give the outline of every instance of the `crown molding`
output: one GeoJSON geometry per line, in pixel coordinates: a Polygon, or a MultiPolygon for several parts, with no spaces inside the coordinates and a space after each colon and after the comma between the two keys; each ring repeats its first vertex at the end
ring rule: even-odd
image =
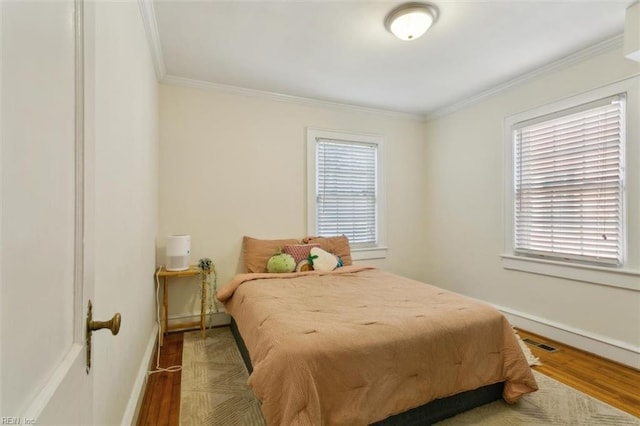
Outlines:
{"type": "Polygon", "coordinates": [[[514,78],[503,83],[454,103],[435,110],[434,112],[426,114],[425,119],[426,121],[442,117],[483,101],[489,98],[497,95],[515,86],[523,84],[569,67],[575,64],[615,49],[621,48],[623,44],[623,34],[620,34],[600,42],[555,61],[514,78]]]}
{"type": "Polygon", "coordinates": [[[424,115],[375,108],[309,98],[253,89],[198,80],[169,75],[165,75],[161,82],[162,84],[194,88],[227,93],[268,99],[281,102],[285,102],[315,107],[320,107],[339,110],[371,114],[383,115],[392,118],[423,122],[425,121],[424,115]]]}
{"type": "Polygon", "coordinates": [[[138,0],[138,4],[140,9],[145,30],[149,45],[152,60],[157,79],[158,81],[162,81],[166,74],[166,72],[157,24],[156,16],[153,4],[153,0],[138,0]]]}

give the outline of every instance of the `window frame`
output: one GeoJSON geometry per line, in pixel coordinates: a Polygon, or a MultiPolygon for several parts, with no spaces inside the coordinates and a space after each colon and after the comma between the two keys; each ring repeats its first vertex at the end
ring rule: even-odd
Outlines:
{"type": "Polygon", "coordinates": [[[307,131],[307,235],[317,236],[317,192],[316,188],[317,174],[316,158],[317,154],[316,146],[319,139],[326,139],[365,144],[372,144],[377,146],[376,194],[376,227],[377,245],[363,245],[351,243],[352,259],[358,260],[385,259],[387,254],[385,226],[385,195],[383,174],[384,166],[384,140],[382,136],[378,135],[318,129],[309,127],[307,131]]]}
{"type": "MultiPolygon", "coordinates": [[[[516,155],[518,147],[531,149],[532,144],[539,147],[541,143],[546,143],[545,148],[550,147],[549,142],[542,142],[538,139],[527,142],[528,137],[521,133],[538,132],[542,124],[547,132],[552,128],[557,132],[558,120],[563,120],[559,126],[566,126],[569,116],[575,121],[577,114],[583,114],[582,117],[592,115],[596,109],[601,110],[615,103],[620,104],[615,107],[620,113],[618,122],[621,132],[620,137],[616,140],[619,144],[619,153],[617,157],[619,177],[613,186],[618,195],[616,206],[619,216],[617,222],[619,233],[614,234],[617,238],[615,258],[608,256],[597,256],[532,248],[527,241],[535,240],[535,233],[518,232],[518,225],[514,230],[514,252],[523,256],[575,263],[582,263],[608,267],[618,267],[624,264],[625,249],[624,208],[624,163],[625,159],[624,150],[626,143],[626,93],[618,93],[614,95],[578,105],[568,110],[564,110],[516,123],[512,127],[512,143],[516,149],[513,156],[514,178],[514,217],[520,219],[525,228],[533,223],[525,218],[535,212],[535,206],[517,208],[528,203],[517,203],[519,192],[526,201],[536,203],[535,197],[530,196],[530,189],[527,184],[519,184],[518,176],[525,179],[541,179],[540,171],[535,167],[540,167],[540,157],[527,162],[516,155]],[[532,168],[537,170],[536,176],[523,171],[532,168]],[[518,244],[519,239],[522,243],[518,244]]],[[[559,228],[560,232],[571,232],[564,219],[558,221],[554,220],[550,224],[551,229],[559,228]]],[[[545,240],[547,247],[561,244],[561,238],[550,237],[545,240]]],[[[584,182],[585,175],[593,172],[582,167],[579,171],[580,182],[584,182]]],[[[552,156],[553,161],[567,162],[566,154],[562,154],[552,156]]],[[[594,150],[601,151],[604,141],[599,140],[594,150]]],[[[588,232],[580,232],[579,236],[585,239],[592,235],[588,232]]],[[[565,139],[560,139],[561,147],[565,148],[569,142],[565,139]]],[[[596,243],[589,246],[580,245],[581,249],[598,247],[596,243]]],[[[549,201],[549,192],[545,188],[544,200],[549,201]]],[[[564,169],[554,170],[554,173],[563,172],[567,173],[566,163],[564,169]]],[[[588,164],[589,169],[599,165],[593,161],[588,164]]],[[[566,186],[562,186],[562,196],[567,194],[566,186]]],[[[549,175],[542,175],[546,181],[548,186],[549,175]]],[[[593,125],[596,121],[594,118],[589,124],[593,125]]],[[[557,209],[557,204],[552,202],[553,207],[557,209]]],[[[539,209],[542,203],[535,204],[539,209]]],[[[597,120],[601,120],[601,111],[597,120]]],[[[514,225],[520,222],[514,219],[514,225]]],[[[554,138],[554,146],[558,140],[554,138]]]]}
{"type": "MultiPolygon", "coordinates": [[[[636,258],[640,251],[640,242],[634,240],[630,245],[629,238],[630,229],[626,218],[640,210],[640,201],[636,195],[629,206],[628,192],[640,189],[638,182],[629,183],[628,171],[630,167],[639,167],[638,151],[634,151],[631,157],[625,154],[631,140],[638,141],[638,125],[630,117],[638,113],[638,78],[631,77],[627,79],[506,117],[503,126],[504,162],[504,250],[501,256],[503,268],[507,269],[616,287],[640,290],[640,261],[636,258]],[[622,189],[622,264],[618,266],[604,266],[581,262],[541,258],[516,254],[515,245],[515,167],[513,135],[514,126],[519,123],[570,109],[621,93],[626,95],[626,114],[623,118],[626,136],[622,149],[623,178],[622,189]]],[[[630,231],[637,235],[637,227],[630,231]]]]}

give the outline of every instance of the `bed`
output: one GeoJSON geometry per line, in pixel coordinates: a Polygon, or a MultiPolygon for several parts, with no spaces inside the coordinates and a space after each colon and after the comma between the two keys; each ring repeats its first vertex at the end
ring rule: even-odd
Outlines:
{"type": "Polygon", "coordinates": [[[500,313],[491,307],[461,295],[370,267],[348,265],[329,272],[318,271],[271,274],[258,271],[238,275],[217,294],[232,317],[236,334],[246,349],[244,356],[250,369],[249,385],[262,404],[262,410],[268,425],[320,425],[429,424],[499,397],[510,403],[518,401],[521,396],[537,389],[537,385],[510,325],[500,313]]]}

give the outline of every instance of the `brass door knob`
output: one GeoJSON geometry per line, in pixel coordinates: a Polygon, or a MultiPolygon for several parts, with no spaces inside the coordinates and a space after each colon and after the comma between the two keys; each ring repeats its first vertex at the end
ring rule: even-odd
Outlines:
{"type": "Polygon", "coordinates": [[[89,321],[89,330],[94,331],[101,329],[106,328],[110,329],[113,335],[117,335],[119,331],[121,322],[121,313],[116,313],[111,320],[107,321],[89,321]]]}
{"type": "Polygon", "coordinates": [[[86,342],[86,371],[88,375],[91,367],[91,356],[92,336],[92,332],[98,330],[105,328],[110,329],[113,335],[117,335],[119,331],[121,323],[121,317],[120,313],[116,313],[110,321],[93,321],[92,312],[92,304],[90,299],[88,303],[85,336],[86,342]]]}

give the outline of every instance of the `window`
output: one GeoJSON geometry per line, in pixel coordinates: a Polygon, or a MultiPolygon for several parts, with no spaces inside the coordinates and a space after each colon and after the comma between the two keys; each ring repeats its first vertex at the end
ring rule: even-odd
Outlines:
{"type": "Polygon", "coordinates": [[[377,245],[376,185],[377,144],[367,144],[329,139],[317,139],[316,144],[316,221],[316,229],[319,236],[339,235],[343,234],[348,236],[351,243],[355,245],[377,245]]]}
{"type": "Polygon", "coordinates": [[[640,135],[640,122],[632,118],[640,116],[639,88],[640,79],[634,76],[598,88],[506,117],[504,124],[504,251],[501,255],[502,266],[506,269],[640,291],[640,222],[634,219],[640,216],[640,145],[635,143],[640,135]]]}
{"type": "Polygon", "coordinates": [[[514,162],[514,250],[516,254],[566,261],[587,262],[600,265],[621,265],[623,261],[623,222],[622,211],[623,189],[623,165],[625,94],[619,94],[577,106],[570,109],[517,123],[513,126],[514,162]]]}
{"type": "Polygon", "coordinates": [[[381,246],[381,234],[382,200],[380,188],[380,171],[382,138],[377,136],[359,135],[309,129],[307,133],[308,145],[308,233],[320,236],[347,235],[355,258],[366,259],[384,257],[384,250],[381,246]]]}

